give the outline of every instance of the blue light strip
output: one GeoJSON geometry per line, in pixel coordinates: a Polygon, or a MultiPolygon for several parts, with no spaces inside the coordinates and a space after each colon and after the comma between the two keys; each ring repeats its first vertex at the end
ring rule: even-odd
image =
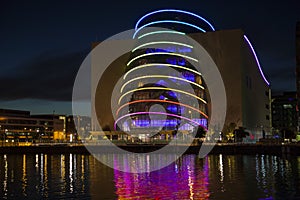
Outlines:
{"type": "Polygon", "coordinates": [[[207,20],[200,16],[191,12],[181,10],[173,9],[161,9],[163,10],[159,10],[151,12],[147,14],[140,18],[136,24],[135,29],[136,30],[137,30],[139,25],[142,20],[149,16],[157,13],[166,12],[175,12],[182,13],[186,14],[191,15],[198,18],[202,20],[209,25],[212,30],[215,31],[215,29],[212,25],[212,24],[207,21],[207,20]]]}
{"type": "Polygon", "coordinates": [[[199,30],[203,32],[207,32],[205,30],[195,25],[185,22],[173,20],[162,20],[160,21],[154,21],[149,23],[142,26],[136,30],[133,36],[133,40],[134,39],[137,33],[142,29],[148,26],[155,25],[153,24],[166,23],[174,23],[181,24],[185,25],[190,26],[199,30]]]}
{"type": "Polygon", "coordinates": [[[250,47],[252,51],[258,66],[260,73],[264,80],[267,84],[267,85],[271,85],[270,84],[266,78],[264,74],[260,65],[260,63],[253,47],[251,43],[245,34],[244,37],[250,47]]]}
{"type": "Polygon", "coordinates": [[[130,113],[122,116],[115,121],[114,125],[114,129],[116,130],[116,126],[119,121],[124,118],[127,117],[134,115],[150,115],[148,114],[162,115],[169,116],[177,118],[183,119],[190,122],[194,124],[202,127],[206,130],[207,130],[207,128],[203,126],[203,125],[198,122],[183,116],[178,115],[169,113],[159,112],[137,112],[135,113],[130,113]]]}

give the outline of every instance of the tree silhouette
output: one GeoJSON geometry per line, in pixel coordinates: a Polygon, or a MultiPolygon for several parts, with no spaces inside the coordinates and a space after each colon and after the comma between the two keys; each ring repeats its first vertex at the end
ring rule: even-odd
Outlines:
{"type": "Polygon", "coordinates": [[[204,128],[201,126],[196,127],[198,128],[196,133],[195,138],[204,138],[206,136],[206,132],[204,128]]]}
{"type": "Polygon", "coordinates": [[[250,135],[249,132],[245,131],[245,128],[243,127],[239,127],[239,128],[234,130],[234,132],[233,132],[235,137],[237,141],[235,142],[242,142],[243,138],[250,135]]]}

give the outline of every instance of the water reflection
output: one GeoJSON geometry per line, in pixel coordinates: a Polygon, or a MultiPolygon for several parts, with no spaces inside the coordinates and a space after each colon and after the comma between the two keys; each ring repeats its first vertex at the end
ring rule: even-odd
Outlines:
{"type": "Polygon", "coordinates": [[[9,155],[2,155],[0,159],[0,179],[1,183],[0,190],[0,199],[21,199],[25,197],[29,197],[35,199],[41,199],[46,198],[53,199],[75,197],[90,197],[90,188],[84,187],[89,184],[89,177],[88,168],[90,155],[76,155],[72,154],[66,155],[28,154],[20,155],[9,155]],[[81,163],[79,165],[77,161],[78,157],[81,163]],[[76,173],[79,167],[80,173],[76,173]]]}
{"type": "Polygon", "coordinates": [[[271,198],[276,197],[279,199],[294,199],[295,195],[299,198],[299,166],[296,165],[296,158],[291,160],[287,159],[283,159],[277,156],[272,156],[256,155],[256,178],[258,187],[265,193],[265,197],[271,198]],[[285,192],[281,192],[283,189],[285,192]]]}
{"type": "Polygon", "coordinates": [[[117,169],[121,171],[135,173],[140,173],[145,172],[145,173],[156,170],[160,169],[166,166],[166,163],[171,163],[179,158],[179,156],[175,154],[161,154],[157,153],[153,154],[136,154],[128,153],[121,154],[123,153],[117,154],[109,153],[107,154],[93,154],[97,159],[102,161],[112,167],[117,169]]]}
{"type": "Polygon", "coordinates": [[[70,189],[70,193],[73,193],[73,180],[74,182],[73,177],[73,158],[71,153],[69,156],[70,163],[69,161],[69,172],[70,186],[69,184],[70,189]]]}
{"type": "Polygon", "coordinates": [[[223,183],[224,179],[223,164],[223,156],[221,153],[219,156],[219,164],[220,178],[220,183],[223,183]]]}
{"type": "Polygon", "coordinates": [[[24,153],[23,157],[23,161],[22,174],[22,192],[24,196],[27,196],[26,191],[27,184],[27,180],[26,165],[26,156],[24,153]]]}
{"type": "Polygon", "coordinates": [[[3,186],[4,196],[7,196],[8,188],[7,190],[8,176],[8,168],[7,155],[5,155],[3,156],[4,160],[4,177],[3,186]]]}
{"type": "MultiPolygon", "coordinates": [[[[14,155],[9,154],[0,156],[0,199],[22,199],[26,198],[39,199],[154,199],[295,199],[300,198],[300,157],[285,157],[265,155],[248,156],[234,155],[212,155],[200,160],[196,155],[188,155],[178,158],[176,162],[158,171],[140,174],[134,173],[127,173],[112,169],[102,164],[90,155],[72,154],[51,155],[47,154],[34,154],[14,155]]],[[[104,158],[112,159],[115,165],[128,165],[129,160],[124,160],[121,155],[100,155],[104,158]]],[[[144,156],[137,164],[141,167],[150,168],[151,157],[144,156]]],[[[173,155],[161,155],[159,159],[169,159],[173,155]]]]}
{"type": "Polygon", "coordinates": [[[138,174],[121,172],[117,170],[114,171],[116,188],[116,193],[119,199],[203,199],[209,197],[209,163],[208,159],[200,160],[193,155],[189,155],[178,159],[175,163],[161,170],[148,173],[138,174]]]}

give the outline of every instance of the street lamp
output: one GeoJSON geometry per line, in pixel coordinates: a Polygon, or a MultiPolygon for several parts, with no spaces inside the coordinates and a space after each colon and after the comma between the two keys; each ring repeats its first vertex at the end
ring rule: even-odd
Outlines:
{"type": "Polygon", "coordinates": [[[6,145],[6,134],[8,130],[9,129],[5,129],[4,137],[5,143],[6,145]]]}
{"type": "Polygon", "coordinates": [[[33,139],[32,137],[32,141],[35,141],[36,143],[37,135],[40,139],[40,133],[38,132],[40,132],[39,128],[36,130],[37,134],[33,139]]]}
{"type": "MultiPolygon", "coordinates": [[[[3,146],[4,140],[4,135],[6,134],[3,134],[2,142],[2,146],[3,146]]],[[[0,124],[0,133],[2,132],[1,129],[2,131],[2,126],[0,124]]]]}

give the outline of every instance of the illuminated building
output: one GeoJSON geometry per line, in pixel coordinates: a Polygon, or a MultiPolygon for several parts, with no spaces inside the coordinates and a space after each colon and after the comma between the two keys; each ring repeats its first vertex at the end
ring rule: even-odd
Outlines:
{"type": "Polygon", "coordinates": [[[275,133],[277,133],[283,137],[283,133],[289,131],[295,133],[297,130],[297,105],[296,92],[285,92],[281,95],[277,95],[272,97],[272,126],[275,130],[275,133]]]}
{"type": "Polygon", "coordinates": [[[54,129],[54,135],[53,139],[56,140],[65,140],[74,142],[75,140],[76,139],[80,139],[77,137],[77,133],[78,133],[83,136],[88,135],[88,130],[90,130],[90,118],[85,116],[74,116],[70,115],[68,116],[64,115],[50,114],[45,114],[43,115],[32,115],[32,117],[34,117],[43,119],[53,119],[54,125],[53,123],[54,129]],[[75,120],[77,124],[77,127],[75,126],[75,120]]]}
{"type": "Polygon", "coordinates": [[[160,10],[147,14],[137,22],[133,37],[139,41],[138,45],[128,55],[124,55],[111,64],[99,81],[95,99],[95,110],[101,126],[108,125],[119,130],[140,130],[144,128],[148,130],[160,126],[167,130],[177,129],[177,125],[190,124],[182,127],[188,131],[200,124],[206,128],[208,124],[210,115],[210,96],[205,84],[205,78],[194,72],[191,63],[196,61],[189,43],[165,40],[141,42],[147,38],[162,35],[187,35],[200,44],[209,54],[216,64],[224,82],[227,100],[227,110],[225,124],[235,123],[239,127],[243,127],[254,136],[253,141],[257,140],[262,136],[262,132],[270,133],[271,122],[270,109],[270,84],[264,74],[257,55],[249,37],[240,29],[230,30],[217,30],[205,19],[195,14],[184,11],[172,10],[160,10]],[[114,85],[120,77],[124,77],[117,113],[117,118],[113,120],[111,108],[109,110],[110,99],[114,85]],[[139,77],[137,72],[150,69],[160,68],[169,67],[179,72],[182,76],[171,77],[171,74],[143,74],[139,77]],[[193,88],[195,96],[189,95],[190,91],[167,87],[161,82],[166,78],[172,79],[175,83],[188,84],[193,88]],[[175,99],[176,95],[189,96],[199,101],[199,106],[181,104],[175,99]],[[166,123],[162,123],[149,118],[148,115],[166,115],[166,123]],[[168,28],[168,31],[142,32],[146,27],[157,27],[168,28]],[[155,104],[163,105],[164,112],[149,109],[155,104]],[[187,111],[200,113],[200,118],[195,119],[192,114],[188,118],[187,111]],[[166,46],[166,49],[160,48],[156,49],[151,46],[158,44],[166,46]],[[152,84],[145,84],[143,80],[152,80],[152,84]]]}
{"type": "Polygon", "coordinates": [[[137,22],[133,38],[138,38],[138,45],[134,48],[126,65],[124,80],[121,90],[121,96],[118,102],[120,106],[117,112],[117,119],[115,123],[116,128],[126,131],[157,130],[161,128],[164,130],[193,130],[195,126],[201,126],[207,129],[208,123],[208,114],[206,88],[201,74],[193,65],[191,61],[199,62],[193,55],[193,47],[191,44],[172,40],[172,36],[176,35],[178,38],[188,33],[199,32],[214,31],[213,26],[205,19],[195,14],[189,12],[177,10],[158,10],[144,16],[137,22]],[[162,28],[169,28],[165,30],[148,30],[144,28],[158,25],[162,28]],[[181,89],[182,85],[189,85],[192,87],[181,89]],[[163,74],[169,68],[173,68],[170,72],[163,74]],[[156,109],[157,104],[161,106],[162,110],[156,109]],[[144,70],[149,70],[149,74],[145,74],[144,70]],[[164,38],[164,40],[156,40],[159,38],[164,38]],[[180,101],[185,98],[185,103],[180,101]],[[190,103],[196,101],[198,103],[190,103]]]}
{"type": "Polygon", "coordinates": [[[51,138],[52,139],[56,141],[62,141],[66,140],[66,116],[64,115],[48,114],[44,114],[42,115],[31,115],[31,117],[42,119],[51,120],[53,121],[53,132],[51,138]]]}
{"type": "Polygon", "coordinates": [[[33,141],[34,139],[39,140],[46,140],[53,139],[54,126],[54,122],[53,118],[51,119],[40,118],[31,116],[29,111],[14,110],[6,109],[0,109],[0,130],[1,136],[3,141],[10,142],[18,142],[33,141]]]}
{"type": "MultiPolygon", "coordinates": [[[[29,111],[16,110],[4,109],[0,109],[0,132],[1,140],[8,142],[19,142],[19,146],[21,142],[46,142],[54,140],[55,141],[65,141],[68,137],[67,132],[67,128],[71,126],[70,124],[74,124],[73,120],[70,120],[70,116],[51,114],[31,115],[29,111]]],[[[76,134],[76,130],[72,130],[72,134],[76,134]]],[[[68,133],[70,134],[70,129],[68,133]]]]}

